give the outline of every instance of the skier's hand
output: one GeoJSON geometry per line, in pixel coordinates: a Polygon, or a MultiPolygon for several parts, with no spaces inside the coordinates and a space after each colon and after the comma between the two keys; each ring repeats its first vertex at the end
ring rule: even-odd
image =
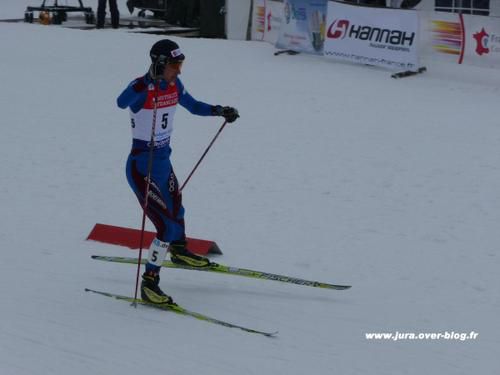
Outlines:
{"type": "Polygon", "coordinates": [[[223,107],[219,105],[212,107],[212,114],[216,116],[221,116],[225,118],[227,122],[231,123],[235,121],[236,121],[236,119],[240,117],[237,109],[232,107],[226,106],[223,107]]]}

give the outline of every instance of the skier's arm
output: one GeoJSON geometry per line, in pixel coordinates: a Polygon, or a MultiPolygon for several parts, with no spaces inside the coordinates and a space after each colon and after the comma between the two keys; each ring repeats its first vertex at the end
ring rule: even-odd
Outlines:
{"type": "Polygon", "coordinates": [[[185,108],[191,113],[197,115],[204,116],[208,116],[213,115],[212,110],[213,106],[209,104],[199,101],[195,99],[185,90],[184,86],[178,78],[176,82],[179,96],[179,104],[185,108]]]}
{"type": "Polygon", "coordinates": [[[117,103],[118,107],[124,109],[128,107],[133,111],[131,112],[137,113],[142,107],[146,99],[147,95],[147,83],[144,78],[140,78],[129,84],[129,85],[119,96],[117,99],[117,103]]]}
{"type": "Polygon", "coordinates": [[[239,116],[238,112],[235,108],[229,107],[223,107],[219,105],[210,105],[204,102],[198,101],[191,96],[185,89],[181,81],[178,78],[176,83],[178,88],[179,96],[179,103],[184,107],[194,114],[202,116],[221,116],[225,118],[228,122],[234,122],[239,116]]]}

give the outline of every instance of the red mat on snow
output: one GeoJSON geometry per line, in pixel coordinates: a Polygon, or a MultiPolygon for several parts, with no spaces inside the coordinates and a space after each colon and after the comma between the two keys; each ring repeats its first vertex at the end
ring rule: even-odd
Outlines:
{"type": "MultiPolygon", "coordinates": [[[[90,240],[127,247],[131,249],[139,249],[140,241],[140,230],[136,229],[102,224],[97,223],[92,230],[86,240],[90,240]]],[[[189,250],[199,255],[216,254],[222,254],[222,253],[217,244],[213,241],[191,238],[187,238],[187,246],[189,250]]],[[[155,237],[157,233],[145,231],[143,242],[143,249],[148,249],[155,237]]]]}

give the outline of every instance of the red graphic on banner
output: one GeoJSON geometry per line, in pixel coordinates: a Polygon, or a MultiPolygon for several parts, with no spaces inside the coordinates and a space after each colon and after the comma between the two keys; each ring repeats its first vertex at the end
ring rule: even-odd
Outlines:
{"type": "Polygon", "coordinates": [[[477,54],[481,56],[484,54],[488,54],[490,51],[488,47],[487,47],[489,36],[489,35],[485,30],[483,27],[480,32],[474,34],[473,37],[476,41],[477,43],[476,48],[475,50],[477,54]]]}
{"type": "Polygon", "coordinates": [[[333,22],[328,29],[327,33],[327,37],[333,39],[341,39],[345,38],[346,34],[350,24],[348,20],[342,19],[344,20],[337,20],[333,21],[333,22]]]}

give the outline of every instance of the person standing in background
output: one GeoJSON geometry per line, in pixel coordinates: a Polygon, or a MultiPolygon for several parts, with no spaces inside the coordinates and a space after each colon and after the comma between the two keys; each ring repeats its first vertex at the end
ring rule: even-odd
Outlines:
{"type": "MultiPolygon", "coordinates": [[[[104,28],[106,12],[106,4],[107,0],[98,0],[97,18],[97,22],[96,27],[99,29],[104,28]]],[[[111,23],[113,28],[115,29],[119,27],[119,13],[117,5],[117,0],[109,0],[109,5],[111,16],[111,23]]]]}

